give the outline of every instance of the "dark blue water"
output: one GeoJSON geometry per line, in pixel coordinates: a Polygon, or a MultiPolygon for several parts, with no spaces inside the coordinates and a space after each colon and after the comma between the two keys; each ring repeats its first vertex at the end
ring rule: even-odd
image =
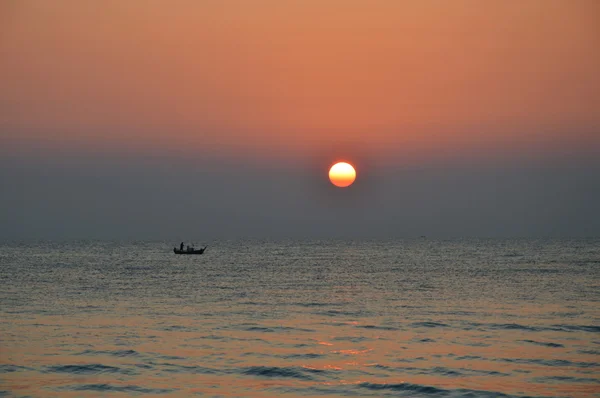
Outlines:
{"type": "Polygon", "coordinates": [[[418,239],[391,241],[213,241],[202,256],[179,256],[172,253],[173,242],[93,242],[9,244],[0,245],[0,396],[70,396],[131,395],[264,397],[269,396],[393,396],[480,397],[532,396],[573,397],[600,396],[600,240],[438,240],[418,239]]]}

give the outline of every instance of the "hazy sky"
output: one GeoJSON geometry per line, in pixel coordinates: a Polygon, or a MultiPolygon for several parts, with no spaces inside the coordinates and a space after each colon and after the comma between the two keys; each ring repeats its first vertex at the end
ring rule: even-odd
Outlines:
{"type": "Polygon", "coordinates": [[[0,239],[146,238],[207,240],[239,237],[552,236],[600,235],[600,4],[597,0],[444,1],[350,0],[60,1],[0,1],[0,239]],[[327,169],[337,159],[357,165],[358,181],[349,189],[336,189],[327,182],[327,169]]]}

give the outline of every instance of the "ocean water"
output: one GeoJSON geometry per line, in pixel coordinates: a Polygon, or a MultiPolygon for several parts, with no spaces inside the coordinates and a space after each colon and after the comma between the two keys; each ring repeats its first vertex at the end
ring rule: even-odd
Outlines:
{"type": "Polygon", "coordinates": [[[173,242],[93,242],[8,244],[0,245],[0,396],[71,397],[124,396],[291,397],[295,396],[518,397],[600,397],[600,240],[451,240],[410,239],[389,241],[211,241],[204,256],[173,255],[173,242]]]}

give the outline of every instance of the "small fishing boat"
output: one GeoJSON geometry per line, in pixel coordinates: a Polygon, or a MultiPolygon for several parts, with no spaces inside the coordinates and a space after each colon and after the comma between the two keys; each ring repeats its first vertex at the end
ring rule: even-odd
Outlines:
{"type": "Polygon", "coordinates": [[[206,247],[200,249],[188,248],[184,250],[180,250],[176,248],[173,249],[174,253],[177,254],[203,254],[207,246],[204,246],[206,247]]]}

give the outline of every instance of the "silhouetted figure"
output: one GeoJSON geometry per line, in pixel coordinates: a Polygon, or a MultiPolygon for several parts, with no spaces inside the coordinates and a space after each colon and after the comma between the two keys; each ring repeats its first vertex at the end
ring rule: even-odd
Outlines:
{"type": "Polygon", "coordinates": [[[183,251],[184,243],[185,242],[181,242],[180,247],[180,251],[183,251]]]}

